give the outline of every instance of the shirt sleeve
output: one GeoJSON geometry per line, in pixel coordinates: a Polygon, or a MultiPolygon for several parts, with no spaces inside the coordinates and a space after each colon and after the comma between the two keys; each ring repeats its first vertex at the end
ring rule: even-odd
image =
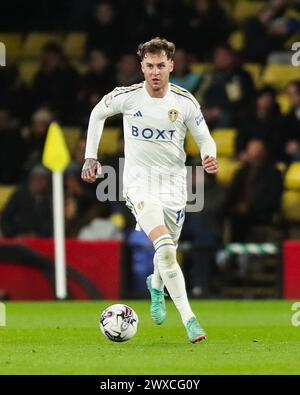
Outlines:
{"type": "Polygon", "coordinates": [[[195,99],[190,102],[185,123],[188,129],[192,135],[200,151],[202,160],[206,155],[216,158],[216,145],[210,133],[200,108],[200,106],[195,99]]]}
{"type": "Polygon", "coordinates": [[[124,95],[119,94],[119,89],[121,88],[117,88],[111,92],[103,97],[101,101],[95,106],[91,113],[89,121],[88,128],[86,146],[85,155],[85,159],[90,158],[97,159],[98,148],[99,144],[102,134],[104,125],[106,118],[123,112],[124,102],[125,100],[124,95]]]}

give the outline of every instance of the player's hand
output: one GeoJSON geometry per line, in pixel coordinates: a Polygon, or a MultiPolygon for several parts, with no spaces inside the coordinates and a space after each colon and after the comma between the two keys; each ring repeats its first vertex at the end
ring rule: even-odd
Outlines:
{"type": "Polygon", "coordinates": [[[81,174],[81,177],[83,181],[90,183],[94,182],[96,179],[101,173],[101,165],[96,159],[88,158],[87,158],[83,166],[81,174]]]}
{"type": "Polygon", "coordinates": [[[203,166],[206,172],[210,174],[214,174],[218,172],[218,164],[217,159],[211,156],[206,155],[203,160],[202,163],[203,166]]]}

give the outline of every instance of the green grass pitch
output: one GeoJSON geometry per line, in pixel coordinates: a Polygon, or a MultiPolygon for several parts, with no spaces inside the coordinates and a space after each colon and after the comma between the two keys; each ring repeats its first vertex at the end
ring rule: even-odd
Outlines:
{"type": "Polygon", "coordinates": [[[139,316],[140,322],[137,335],[126,343],[114,343],[106,339],[101,333],[98,327],[99,314],[113,301],[84,302],[14,303],[10,302],[6,304],[7,327],[0,327],[0,374],[7,374],[188,374],[300,374],[300,328],[291,325],[292,301],[192,301],[192,306],[208,336],[208,340],[194,345],[188,342],[179,316],[172,303],[167,301],[168,317],[163,325],[157,326],[152,323],[149,313],[149,301],[123,301],[135,309],[139,316]]]}

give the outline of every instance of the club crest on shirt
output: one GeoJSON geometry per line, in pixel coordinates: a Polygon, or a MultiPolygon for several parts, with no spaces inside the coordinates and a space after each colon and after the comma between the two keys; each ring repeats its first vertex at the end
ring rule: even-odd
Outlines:
{"type": "Polygon", "coordinates": [[[144,206],[144,202],[142,201],[138,203],[137,207],[139,210],[143,210],[144,206]]]}
{"type": "Polygon", "coordinates": [[[178,116],[178,111],[176,109],[172,109],[168,111],[168,116],[171,122],[175,122],[177,120],[178,116]]]}

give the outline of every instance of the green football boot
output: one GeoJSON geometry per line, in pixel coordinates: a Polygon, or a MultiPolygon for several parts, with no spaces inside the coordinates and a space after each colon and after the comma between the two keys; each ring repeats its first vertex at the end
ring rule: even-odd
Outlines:
{"type": "Polygon", "coordinates": [[[189,338],[190,342],[195,343],[200,341],[204,339],[206,339],[206,335],[204,331],[197,320],[196,317],[191,317],[193,318],[190,318],[186,325],[186,329],[188,338],[189,338]]]}
{"type": "Polygon", "coordinates": [[[164,291],[160,291],[152,287],[152,278],[153,274],[152,274],[147,277],[146,284],[151,296],[151,306],[150,308],[151,316],[154,322],[158,325],[160,325],[165,321],[166,317],[166,309],[164,295],[165,297],[164,291]]]}

